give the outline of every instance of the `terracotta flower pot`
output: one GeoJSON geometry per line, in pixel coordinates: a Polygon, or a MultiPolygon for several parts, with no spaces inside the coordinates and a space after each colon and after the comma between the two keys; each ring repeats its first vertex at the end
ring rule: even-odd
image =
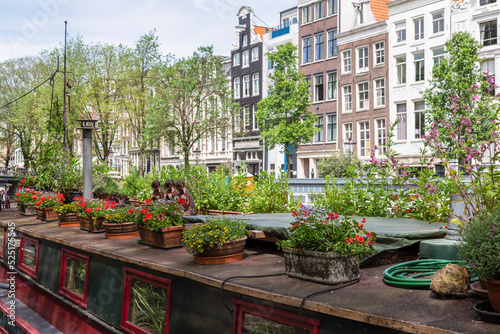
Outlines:
{"type": "Polygon", "coordinates": [[[85,217],[79,216],[78,215],[78,219],[80,223],[80,228],[87,231],[92,232],[104,232],[103,223],[105,220],[104,216],[96,219],[90,219],[85,217]]]}
{"type": "Polygon", "coordinates": [[[244,247],[246,243],[247,237],[243,237],[243,238],[223,243],[221,247],[216,247],[210,248],[201,253],[199,253],[193,256],[196,264],[221,264],[234,262],[238,261],[242,259],[244,254],[244,247]]]}
{"type": "Polygon", "coordinates": [[[357,280],[360,276],[360,268],[357,260],[357,256],[344,257],[337,253],[327,253],[297,249],[287,247],[283,247],[286,270],[288,276],[317,282],[325,284],[335,284],[357,280]]]}
{"type": "Polygon", "coordinates": [[[121,224],[107,223],[102,223],[103,226],[106,231],[105,236],[106,239],[115,239],[113,240],[131,238],[140,236],[138,231],[137,226],[134,222],[125,222],[121,224]]]}
{"type": "Polygon", "coordinates": [[[488,294],[491,304],[496,313],[500,313],[500,280],[488,280],[487,282],[487,286],[488,294]]]}
{"type": "Polygon", "coordinates": [[[142,242],[147,244],[164,248],[179,247],[181,244],[181,237],[183,226],[179,225],[180,226],[175,226],[163,228],[157,231],[153,231],[146,227],[141,226],[137,226],[142,242]]]}

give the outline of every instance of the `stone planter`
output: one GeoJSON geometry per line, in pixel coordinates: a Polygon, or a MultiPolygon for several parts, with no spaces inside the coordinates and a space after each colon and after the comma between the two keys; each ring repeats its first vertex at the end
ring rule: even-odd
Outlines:
{"type": "Polygon", "coordinates": [[[106,231],[105,236],[106,239],[115,239],[113,240],[122,239],[126,239],[140,236],[138,231],[137,226],[134,222],[125,222],[121,224],[107,223],[102,223],[103,226],[106,231]]]}
{"type": "Polygon", "coordinates": [[[220,264],[229,263],[241,260],[244,254],[244,247],[246,243],[247,237],[243,237],[243,238],[223,243],[221,247],[216,247],[210,248],[201,253],[194,255],[195,263],[200,264],[220,264]]]}
{"type": "Polygon", "coordinates": [[[183,229],[183,225],[178,225],[180,226],[175,226],[163,228],[157,231],[151,231],[148,227],[138,226],[137,227],[141,238],[140,242],[149,245],[167,249],[181,246],[181,237],[183,229]]]}
{"type": "Polygon", "coordinates": [[[99,233],[101,232],[105,232],[105,231],[102,225],[106,218],[102,217],[98,218],[94,220],[95,219],[90,219],[85,217],[79,216],[78,215],[78,219],[80,224],[80,228],[89,232],[99,233]]]}
{"type": "Polygon", "coordinates": [[[287,247],[283,247],[286,271],[288,276],[325,284],[335,284],[347,282],[359,279],[360,275],[360,269],[357,256],[343,257],[338,253],[326,253],[313,251],[301,250],[287,247]]]}
{"type": "Polygon", "coordinates": [[[31,216],[36,215],[35,206],[34,204],[24,204],[18,203],[18,213],[22,215],[29,216],[31,216]]]}

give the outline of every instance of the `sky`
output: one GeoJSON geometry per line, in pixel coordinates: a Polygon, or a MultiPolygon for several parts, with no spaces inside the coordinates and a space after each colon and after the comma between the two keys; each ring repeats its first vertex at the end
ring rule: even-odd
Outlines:
{"type": "Polygon", "coordinates": [[[278,12],[297,6],[297,0],[114,0],[0,0],[0,62],[25,56],[36,56],[40,51],[62,46],[64,42],[64,21],[68,22],[67,30],[69,38],[81,35],[85,43],[90,44],[101,42],[118,45],[123,44],[132,47],[139,37],[155,28],[161,44],[161,49],[164,54],[172,54],[177,58],[190,56],[200,46],[214,46],[214,53],[218,55],[229,55],[231,46],[236,39],[235,27],[238,23],[237,11],[243,6],[249,6],[253,9],[255,16],[262,20],[265,24],[254,17],[255,25],[278,26],[278,12]]]}

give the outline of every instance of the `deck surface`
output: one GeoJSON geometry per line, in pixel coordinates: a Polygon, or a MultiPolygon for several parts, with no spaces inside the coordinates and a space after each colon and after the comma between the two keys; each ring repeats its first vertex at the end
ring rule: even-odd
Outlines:
{"type": "MultiPolygon", "coordinates": [[[[10,222],[14,222],[19,232],[36,238],[49,240],[76,249],[185,278],[218,288],[225,279],[236,276],[247,276],[283,273],[279,276],[262,278],[231,278],[224,286],[225,290],[296,307],[300,305],[302,298],[312,293],[328,289],[330,286],[287,277],[284,273],[284,261],[281,253],[269,247],[246,247],[244,259],[238,262],[221,265],[204,266],[195,264],[192,256],[182,248],[163,250],[139,244],[139,238],[120,240],[106,240],[103,234],[94,234],[83,231],[77,227],[69,228],[59,228],[56,222],[43,222],[33,217],[19,216],[15,208],[0,212],[0,226],[6,227],[10,222]]],[[[361,322],[412,333],[499,333],[500,325],[482,322],[471,307],[480,300],[475,297],[460,300],[434,297],[429,290],[415,290],[395,288],[385,285],[382,280],[382,271],[389,266],[362,267],[360,283],[308,299],[304,304],[304,309],[361,322]]]]}

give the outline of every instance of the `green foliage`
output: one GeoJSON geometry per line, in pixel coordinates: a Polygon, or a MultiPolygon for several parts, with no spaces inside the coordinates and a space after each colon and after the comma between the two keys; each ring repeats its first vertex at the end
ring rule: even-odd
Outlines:
{"type": "Polygon", "coordinates": [[[357,157],[350,154],[346,154],[342,152],[338,152],[334,151],[331,157],[325,158],[320,158],[317,162],[317,167],[318,177],[321,178],[329,177],[332,178],[343,178],[347,176],[349,167],[354,168],[357,172],[361,171],[362,167],[362,163],[357,157]]]}
{"type": "Polygon", "coordinates": [[[132,198],[138,195],[142,189],[146,189],[149,185],[146,184],[145,178],[141,177],[139,170],[136,168],[131,168],[128,175],[124,177],[123,182],[122,180],[122,185],[119,190],[119,194],[127,197],[132,198]]]}
{"type": "Polygon", "coordinates": [[[91,199],[89,200],[82,200],[78,202],[78,206],[83,210],[80,212],[80,216],[90,219],[94,219],[101,218],[105,217],[109,212],[109,205],[104,201],[96,199],[91,199]]]}
{"type": "Polygon", "coordinates": [[[117,181],[108,174],[112,169],[108,165],[104,163],[94,163],[92,171],[93,193],[95,195],[115,195],[119,194],[119,186],[117,181]]]}
{"type": "Polygon", "coordinates": [[[462,225],[460,231],[463,240],[460,245],[459,250],[459,257],[466,262],[465,264],[469,266],[471,270],[477,274],[480,279],[489,280],[500,280],[500,211],[494,210],[495,211],[482,212],[469,222],[462,225]]]}
{"type": "Polygon", "coordinates": [[[215,247],[221,247],[224,242],[240,239],[247,235],[246,224],[243,220],[232,220],[222,216],[206,221],[204,224],[196,225],[182,233],[182,241],[185,245],[188,252],[194,254],[199,254],[208,249],[215,247]]]}
{"type": "Polygon", "coordinates": [[[148,227],[151,231],[156,231],[163,228],[182,225],[182,217],[183,209],[180,204],[170,201],[161,199],[153,202],[149,199],[145,205],[135,208],[131,214],[135,217],[134,220],[139,226],[148,227]]]}
{"type": "Polygon", "coordinates": [[[55,207],[54,210],[57,213],[62,215],[72,213],[79,213],[84,209],[79,206],[77,201],[73,201],[73,202],[65,204],[60,205],[55,207]]]}
{"type": "Polygon", "coordinates": [[[251,212],[262,213],[282,213],[289,212],[298,206],[300,200],[293,200],[293,194],[290,190],[287,177],[285,173],[278,173],[276,176],[273,172],[265,171],[261,171],[257,180],[253,182],[252,194],[249,198],[249,207],[251,212]]]}
{"type": "Polygon", "coordinates": [[[106,223],[115,224],[121,224],[127,222],[133,222],[135,218],[134,211],[135,210],[131,207],[122,207],[124,208],[119,208],[112,210],[109,211],[109,213],[106,217],[106,223]]]}
{"type": "Polygon", "coordinates": [[[133,301],[130,321],[134,324],[147,331],[156,334],[164,333],[165,321],[165,316],[167,300],[167,291],[165,288],[152,284],[138,280],[133,280],[131,299],[133,301]]]}
{"type": "Polygon", "coordinates": [[[360,223],[356,222],[353,217],[339,217],[337,213],[305,206],[301,206],[298,211],[293,211],[292,216],[296,217],[289,231],[290,235],[288,239],[281,242],[281,246],[313,251],[332,253],[339,253],[343,256],[348,256],[371,252],[375,251],[373,247],[376,237],[375,232],[369,232],[364,229],[364,223],[365,219],[360,223]]]}
{"type": "MultiPolygon", "coordinates": [[[[303,74],[298,71],[297,64],[298,58],[296,46],[290,42],[277,46],[277,51],[267,53],[268,59],[274,63],[275,69],[271,76],[273,83],[269,88],[267,97],[258,102],[257,118],[261,135],[266,149],[271,149],[277,146],[282,147],[287,157],[298,147],[300,143],[310,141],[316,131],[315,124],[317,117],[307,109],[311,105],[309,85],[304,79],[303,74]]],[[[291,165],[291,156],[287,162],[291,165]]]]}
{"type": "Polygon", "coordinates": [[[15,201],[16,201],[21,204],[26,205],[30,204],[34,205],[39,199],[40,192],[35,192],[35,190],[29,188],[25,188],[23,189],[19,189],[19,190],[15,195],[15,201]]]}

